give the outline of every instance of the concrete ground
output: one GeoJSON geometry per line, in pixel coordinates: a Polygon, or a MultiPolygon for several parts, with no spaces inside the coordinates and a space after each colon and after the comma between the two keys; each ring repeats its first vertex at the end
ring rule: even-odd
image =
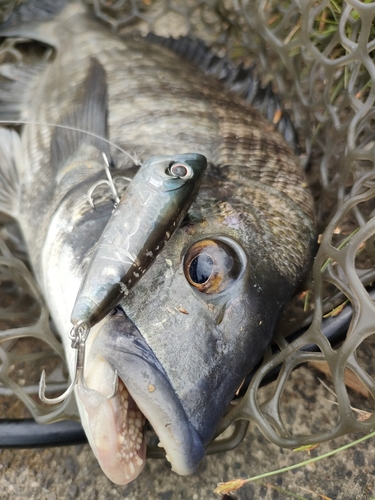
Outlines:
{"type": "MultiPolygon", "coordinates": [[[[181,477],[170,471],[168,463],[163,460],[148,460],[144,471],[138,479],[126,487],[115,486],[102,473],[88,445],[50,449],[20,450],[0,450],[0,498],[6,500],[34,499],[39,500],[78,499],[100,500],[125,498],[129,500],[212,500],[220,497],[213,492],[218,482],[252,476],[308,459],[308,452],[296,452],[281,449],[267,441],[254,426],[250,425],[248,436],[236,450],[207,457],[198,472],[188,477],[181,477]]],[[[271,500],[294,498],[300,499],[365,500],[375,499],[375,443],[372,439],[334,456],[313,464],[245,486],[234,494],[238,500],[263,499],[271,500]]],[[[301,429],[310,424],[314,427],[327,421],[327,416],[334,412],[334,406],[325,399],[333,399],[324,387],[317,382],[318,373],[302,366],[292,374],[292,382],[286,393],[289,423],[301,429]]],[[[311,452],[311,456],[316,456],[347,443],[361,436],[351,435],[321,446],[311,452]]]]}

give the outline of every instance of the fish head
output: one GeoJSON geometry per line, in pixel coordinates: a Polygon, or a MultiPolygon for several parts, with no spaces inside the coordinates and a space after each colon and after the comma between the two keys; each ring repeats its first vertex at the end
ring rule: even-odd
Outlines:
{"type": "MultiPolygon", "coordinates": [[[[250,225],[241,220],[242,214],[233,210],[228,216],[228,204],[203,210],[200,194],[185,224],[178,230],[147,272],[137,284],[124,298],[119,309],[97,326],[97,334],[90,334],[90,354],[92,362],[88,361],[87,382],[90,387],[99,385],[94,379],[103,380],[97,369],[99,357],[115,370],[136,408],[150,422],[167,454],[173,470],[182,475],[194,473],[205,454],[205,449],[236,391],[249,371],[258,363],[270,341],[280,309],[290,291],[290,283],[278,272],[268,249],[261,245],[256,231],[252,232],[250,225]]],[[[102,439],[102,429],[109,422],[107,414],[98,427],[97,435],[92,434],[91,446],[98,450],[108,445],[108,439],[102,439]]],[[[116,411],[124,413],[119,402],[113,409],[112,421],[117,420],[116,411]]],[[[106,411],[104,405],[93,409],[96,416],[106,411]]],[[[100,464],[109,477],[108,469],[102,459],[100,464]]],[[[105,404],[112,405],[120,393],[105,404]]],[[[86,407],[90,407],[85,398],[80,396],[86,407]]],[[[111,457],[118,453],[111,451],[111,457]]]]}

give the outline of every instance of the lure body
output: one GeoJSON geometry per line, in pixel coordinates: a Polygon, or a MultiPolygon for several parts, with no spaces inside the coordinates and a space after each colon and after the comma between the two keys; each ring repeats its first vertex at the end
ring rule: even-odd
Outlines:
{"type": "Polygon", "coordinates": [[[203,155],[191,153],[178,155],[149,157],[140,168],[109,220],[99,240],[82,283],[72,312],[71,321],[73,325],[83,322],[91,327],[105,317],[121,300],[136,283],[151,265],[166,243],[179,226],[196,196],[207,165],[206,159],[203,155]]]}

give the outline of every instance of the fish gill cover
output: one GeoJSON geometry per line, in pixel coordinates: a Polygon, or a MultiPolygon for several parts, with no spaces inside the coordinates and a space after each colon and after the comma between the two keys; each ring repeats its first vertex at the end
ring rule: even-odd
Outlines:
{"type": "MultiPolygon", "coordinates": [[[[153,0],[131,1],[91,0],[90,4],[95,15],[121,33],[135,30],[144,34],[150,31],[162,36],[192,35],[203,40],[220,54],[226,53],[236,63],[259,61],[258,70],[266,81],[272,80],[279,95],[289,108],[299,134],[310,185],[315,195],[320,237],[320,244],[311,273],[305,280],[304,289],[291,301],[279,323],[274,344],[253,376],[247,391],[222,420],[218,433],[237,420],[253,420],[269,440],[282,447],[294,447],[321,442],[354,431],[368,431],[375,427],[373,409],[360,417],[351,409],[346,374],[375,400],[374,374],[369,367],[373,351],[375,306],[370,292],[374,277],[375,194],[374,139],[375,67],[373,61],[375,3],[357,0],[321,1],[212,0],[200,1],[153,0]],[[302,435],[296,434],[288,416],[288,402],[282,396],[292,370],[303,363],[311,370],[318,366],[331,375],[338,405],[325,412],[325,423],[319,428],[312,424],[302,435]],[[327,317],[337,323],[343,317],[343,328],[347,328],[345,340],[332,346],[322,332],[327,317]],[[266,395],[262,395],[261,383],[275,368],[279,370],[278,378],[266,395]],[[307,331],[290,343],[290,336],[309,325],[307,331]]],[[[55,390],[64,385],[64,371],[57,358],[63,351],[49,330],[48,313],[33,278],[19,258],[24,258],[12,226],[5,219],[0,243],[1,329],[1,390],[4,397],[13,391],[23,402],[38,422],[52,421],[60,416],[36,402],[35,392],[39,373],[53,353],[56,358],[56,366],[49,379],[55,390]],[[34,339],[30,353],[31,338],[41,340],[36,348],[34,339]]],[[[4,40],[0,53],[1,63],[25,56],[19,48],[21,40],[4,40]]],[[[6,20],[17,1],[0,1],[0,15],[6,20]]],[[[70,404],[63,410],[66,417],[77,418],[75,408],[70,404]]],[[[245,425],[237,423],[232,443],[245,425]]],[[[150,456],[161,455],[156,449],[150,449],[150,456]]],[[[218,449],[212,444],[211,451],[218,449]]]]}

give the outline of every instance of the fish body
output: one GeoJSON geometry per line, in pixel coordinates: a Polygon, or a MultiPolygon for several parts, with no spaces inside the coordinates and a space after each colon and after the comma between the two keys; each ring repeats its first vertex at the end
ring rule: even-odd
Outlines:
{"type": "Polygon", "coordinates": [[[142,164],[110,218],[99,240],[82,283],[72,312],[71,321],[74,325],[83,322],[90,327],[105,317],[121,300],[138,281],[151,265],[166,243],[177,229],[197,195],[207,163],[204,155],[190,154],[150,157],[142,164]]]}
{"type": "Polygon", "coordinates": [[[13,130],[0,130],[0,209],[18,219],[30,254],[31,263],[65,347],[69,369],[74,376],[75,357],[68,334],[74,302],[98,242],[114,209],[105,192],[100,192],[93,209],[87,201],[87,190],[104,176],[102,152],[122,167],[117,172],[133,177],[137,168],[98,135],[143,158],[158,155],[178,155],[190,152],[207,157],[208,167],[200,190],[183,224],[118,308],[94,325],[86,342],[85,379],[92,392],[77,384],[76,393],[81,419],[92,448],[104,472],[114,483],[127,484],[144,468],[145,446],[142,430],[146,419],[152,424],[176,473],[191,474],[198,466],[219,421],[246,374],[255,366],[269,344],[278,316],[311,259],[315,235],[313,203],[297,158],[283,139],[261,115],[211,77],[205,75],[168,50],[134,37],[119,37],[95,20],[80,1],[50,3],[49,14],[30,21],[30,16],[37,16],[41,0],[20,5],[32,5],[23,25],[22,10],[2,31],[1,36],[24,36],[53,47],[53,57],[38,68],[16,65],[6,69],[9,81],[0,90],[0,119],[27,119],[19,137],[13,130]],[[120,378],[118,394],[108,400],[115,370],[120,378]],[[25,85],[24,91],[5,98],[12,85],[25,85]],[[32,78],[17,78],[29,71],[32,78]],[[69,128],[52,127],[41,122],[69,128]]]}

